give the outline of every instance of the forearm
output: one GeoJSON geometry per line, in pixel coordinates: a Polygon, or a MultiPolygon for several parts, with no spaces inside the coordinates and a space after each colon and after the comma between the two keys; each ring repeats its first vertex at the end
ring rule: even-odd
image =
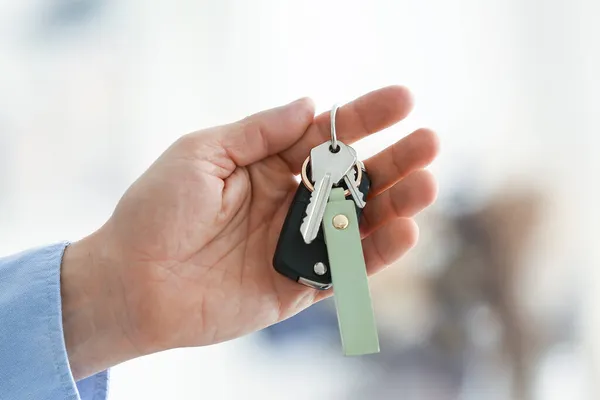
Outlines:
{"type": "Polygon", "coordinates": [[[93,235],[67,246],[62,262],[61,271],[61,285],[62,317],[66,348],[71,369],[76,381],[140,355],[129,340],[123,327],[126,319],[123,304],[124,292],[118,276],[112,272],[110,259],[101,254],[102,244],[99,238],[93,235]]]}

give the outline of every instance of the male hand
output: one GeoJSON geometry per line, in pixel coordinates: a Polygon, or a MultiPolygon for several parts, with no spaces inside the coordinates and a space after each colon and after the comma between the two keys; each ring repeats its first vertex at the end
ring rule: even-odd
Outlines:
{"type": "MultiPolygon", "coordinates": [[[[131,358],[176,347],[208,345],[235,338],[268,326],[291,316],[331,294],[305,287],[280,275],[273,269],[272,261],[280,230],[297,186],[295,178],[311,148],[329,139],[329,112],[315,118],[311,100],[302,99],[288,105],[259,113],[234,123],[189,134],[179,139],[129,188],[104,226],[88,237],[68,247],[63,261],[62,276],[63,317],[67,349],[75,378],[82,378],[131,358]]],[[[437,189],[434,178],[424,169],[435,157],[439,148],[436,136],[430,130],[420,129],[364,162],[372,181],[372,186],[361,224],[364,252],[370,275],[393,262],[416,244],[419,230],[411,217],[434,201],[437,189]]],[[[392,86],[369,93],[340,108],[337,114],[337,131],[340,140],[347,144],[392,125],[406,116],[411,108],[410,94],[402,87],[392,86]]]]}

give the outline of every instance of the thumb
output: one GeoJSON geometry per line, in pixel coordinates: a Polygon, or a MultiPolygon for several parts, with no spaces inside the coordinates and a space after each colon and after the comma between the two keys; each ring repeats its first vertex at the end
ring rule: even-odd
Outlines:
{"type": "Polygon", "coordinates": [[[219,140],[221,145],[225,150],[230,158],[239,166],[245,166],[285,150],[299,140],[312,122],[314,118],[314,103],[308,98],[302,98],[284,106],[279,107],[260,112],[228,126],[221,134],[219,140]]]}

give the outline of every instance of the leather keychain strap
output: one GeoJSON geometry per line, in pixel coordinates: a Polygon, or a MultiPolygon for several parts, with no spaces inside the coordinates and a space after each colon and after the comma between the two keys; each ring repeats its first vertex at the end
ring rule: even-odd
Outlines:
{"type": "Polygon", "coordinates": [[[344,190],[340,188],[333,188],[323,219],[324,236],[327,247],[336,307],[343,351],[346,356],[371,354],[380,352],[377,329],[372,305],[357,216],[354,201],[345,199],[344,190]]]}

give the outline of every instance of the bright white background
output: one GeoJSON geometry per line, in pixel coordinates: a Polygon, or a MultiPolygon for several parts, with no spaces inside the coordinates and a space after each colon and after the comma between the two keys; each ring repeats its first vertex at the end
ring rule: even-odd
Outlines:
{"type": "MultiPolygon", "coordinates": [[[[442,141],[442,155],[432,168],[440,180],[440,205],[447,201],[445,194],[459,189],[471,191],[474,201],[498,194],[501,185],[539,185],[553,200],[553,216],[532,258],[534,289],[530,297],[549,309],[560,307],[566,281],[585,282],[581,309],[582,345],[567,352],[562,362],[550,363],[540,371],[539,399],[593,399],[593,356],[600,333],[599,297],[600,279],[592,267],[600,258],[594,239],[598,199],[595,153],[598,145],[598,19],[600,7],[595,1],[492,0],[306,1],[79,1],[90,9],[79,22],[52,22],[50,7],[77,1],[0,1],[0,250],[4,254],[45,243],[81,237],[98,227],[108,216],[122,192],[178,135],[233,119],[304,96],[313,97],[320,111],[387,84],[405,84],[415,93],[416,109],[406,121],[355,146],[363,159],[422,125],[436,129],[442,141]]],[[[153,398],[234,398],[293,399],[334,398],[351,379],[368,379],[369,372],[351,367],[343,358],[320,351],[316,340],[308,340],[296,353],[271,358],[250,338],[209,348],[178,350],[131,362],[113,369],[112,399],[153,398]]]]}

